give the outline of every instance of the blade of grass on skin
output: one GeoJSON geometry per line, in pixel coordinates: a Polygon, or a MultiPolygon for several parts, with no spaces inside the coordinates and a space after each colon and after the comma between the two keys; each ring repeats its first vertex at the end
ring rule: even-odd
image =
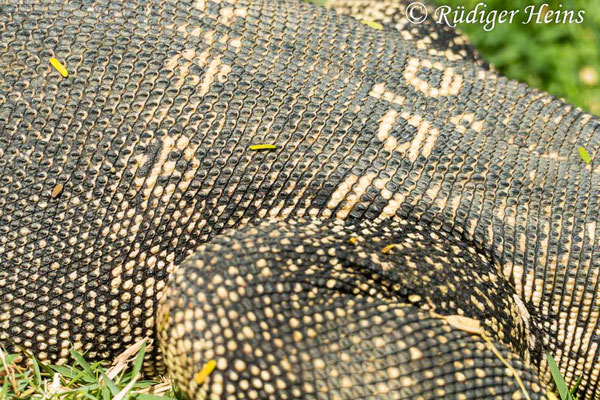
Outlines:
{"type": "Polygon", "coordinates": [[[560,372],[559,368],[557,364],[553,358],[549,353],[546,353],[547,358],[550,370],[559,393],[561,400],[574,400],[571,394],[565,381],[560,372]]]}
{"type": "Polygon", "coordinates": [[[571,395],[574,397],[575,392],[577,389],[582,379],[582,375],[581,375],[576,382],[572,387],[570,390],[571,395]]]}
{"type": "Polygon", "coordinates": [[[145,353],[146,348],[146,344],[144,343],[141,347],[137,354],[134,362],[132,371],[131,375],[132,379],[136,377],[141,370],[143,364],[145,353]]]}

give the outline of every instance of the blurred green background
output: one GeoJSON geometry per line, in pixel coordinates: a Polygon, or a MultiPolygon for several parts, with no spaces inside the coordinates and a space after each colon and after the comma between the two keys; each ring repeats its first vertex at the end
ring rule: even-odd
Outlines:
{"type": "Polygon", "coordinates": [[[491,32],[484,31],[481,24],[463,24],[459,26],[485,58],[506,76],[522,81],[560,97],[595,114],[600,116],[600,0],[565,0],[561,1],[507,0],[437,0],[437,4],[450,5],[453,10],[460,5],[465,6],[465,12],[471,11],[480,2],[487,4],[486,10],[521,10],[517,15],[513,24],[497,25],[491,32]],[[527,16],[524,11],[525,7],[532,4],[538,6],[548,3],[550,9],[559,10],[559,4],[563,5],[562,10],[586,10],[583,24],[523,24],[527,16]]]}

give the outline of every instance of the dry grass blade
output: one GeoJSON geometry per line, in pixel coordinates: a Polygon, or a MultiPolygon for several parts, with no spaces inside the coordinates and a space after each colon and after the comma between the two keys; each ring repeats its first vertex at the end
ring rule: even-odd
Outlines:
{"type": "Polygon", "coordinates": [[[152,394],[156,395],[165,393],[171,390],[173,386],[173,384],[168,377],[161,377],[161,383],[138,390],[133,391],[132,393],[148,394],[152,394]]]}
{"type": "Polygon", "coordinates": [[[455,328],[469,333],[483,336],[484,332],[479,321],[474,319],[458,315],[451,315],[447,316],[443,316],[446,322],[455,328]]]}
{"type": "Polygon", "coordinates": [[[123,400],[129,393],[137,381],[137,380],[142,376],[138,373],[113,399],[114,400],[123,400]]]}
{"type": "Polygon", "coordinates": [[[130,398],[175,400],[176,390],[167,379],[153,380],[142,380],[142,370],[146,353],[146,345],[150,340],[145,338],[132,345],[114,359],[110,367],[107,371],[101,361],[90,363],[74,349],[70,349],[74,362],[72,366],[40,364],[30,353],[25,353],[32,365],[28,367],[18,365],[21,356],[14,354],[7,354],[4,350],[0,350],[0,400],[7,399],[27,399],[48,400],[71,399],[106,400],[110,399],[123,400],[130,398]]]}
{"type": "Polygon", "coordinates": [[[4,367],[4,371],[6,372],[6,377],[9,381],[13,388],[13,389],[17,395],[18,393],[18,386],[16,381],[15,372],[15,366],[7,362],[5,352],[0,348],[0,361],[4,367]]]}
{"type": "Polygon", "coordinates": [[[115,358],[110,368],[106,371],[106,375],[109,379],[113,379],[123,371],[135,358],[135,357],[142,346],[147,343],[149,344],[151,343],[150,339],[146,337],[146,338],[140,340],[132,345],[115,358]]]}
{"type": "Polygon", "coordinates": [[[518,384],[526,400],[531,400],[529,395],[516,369],[505,359],[485,333],[485,332],[479,320],[459,315],[450,315],[446,316],[434,313],[434,316],[444,319],[448,324],[455,328],[471,334],[479,335],[486,343],[490,349],[499,360],[510,370],[518,384]]]}
{"type": "Polygon", "coordinates": [[[517,382],[523,394],[527,400],[531,400],[531,399],[519,375],[517,370],[505,359],[494,345],[490,339],[484,334],[481,336],[488,345],[491,350],[502,363],[510,370],[517,382]]]}

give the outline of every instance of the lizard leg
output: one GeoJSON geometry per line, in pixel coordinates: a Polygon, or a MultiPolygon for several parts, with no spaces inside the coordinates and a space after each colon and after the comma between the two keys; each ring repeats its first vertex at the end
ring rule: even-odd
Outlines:
{"type": "Polygon", "coordinates": [[[181,267],[173,278],[161,302],[158,319],[165,322],[158,335],[168,368],[180,387],[196,399],[288,399],[327,398],[430,399],[439,398],[524,399],[545,398],[545,387],[529,360],[539,356],[536,326],[524,317],[512,289],[502,280],[500,270],[462,241],[443,233],[428,233],[416,225],[403,221],[366,222],[358,225],[316,221],[269,222],[221,236],[201,247],[181,267]],[[474,292],[466,287],[481,288],[474,292]]]}

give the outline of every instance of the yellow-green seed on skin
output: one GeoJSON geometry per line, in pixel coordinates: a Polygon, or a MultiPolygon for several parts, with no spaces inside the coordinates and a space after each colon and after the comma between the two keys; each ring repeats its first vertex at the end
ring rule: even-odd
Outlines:
{"type": "Polygon", "coordinates": [[[53,189],[50,196],[52,197],[50,198],[55,198],[58,196],[59,196],[63,189],[63,185],[62,183],[58,183],[53,189]]]}
{"type": "Polygon", "coordinates": [[[277,146],[276,145],[266,144],[260,144],[256,145],[252,145],[250,146],[250,150],[255,150],[253,151],[260,150],[273,150],[277,148],[277,146]]]}
{"type": "Polygon", "coordinates": [[[581,158],[584,162],[588,164],[591,163],[592,159],[590,155],[587,150],[583,147],[579,146],[578,148],[578,152],[581,158]]]}
{"type": "Polygon", "coordinates": [[[361,23],[366,25],[370,27],[378,30],[382,30],[383,29],[383,25],[379,23],[372,21],[366,20],[362,20],[361,23]]]}
{"type": "Polygon", "coordinates": [[[397,246],[397,244],[391,244],[386,246],[380,251],[385,254],[386,254],[390,253],[393,248],[397,246]]]}
{"type": "Polygon", "coordinates": [[[216,366],[216,361],[214,360],[209,360],[204,366],[195,376],[195,382],[199,385],[203,384],[206,379],[212,373],[216,366]]]}
{"type": "Polygon", "coordinates": [[[64,77],[68,77],[68,73],[67,69],[55,58],[53,57],[49,59],[50,64],[64,77]]]}

